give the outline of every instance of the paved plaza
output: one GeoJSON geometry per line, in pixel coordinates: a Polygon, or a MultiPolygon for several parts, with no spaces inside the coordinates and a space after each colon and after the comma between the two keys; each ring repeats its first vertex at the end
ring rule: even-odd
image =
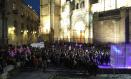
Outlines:
{"type": "Polygon", "coordinates": [[[36,72],[29,72],[31,73],[27,72],[22,73],[20,74],[15,77],[11,78],[12,79],[131,79],[131,75],[127,74],[120,74],[116,75],[110,74],[106,75],[108,74],[101,75],[97,75],[95,78],[95,76],[91,76],[87,77],[86,76],[79,78],[81,77],[78,77],[74,76],[76,77],[70,76],[65,76],[57,75],[57,76],[52,73],[48,73],[36,72]]]}
{"type": "Polygon", "coordinates": [[[49,69],[45,72],[39,71],[27,71],[21,72],[17,75],[16,75],[9,79],[131,79],[131,74],[99,74],[96,76],[90,76],[87,74],[80,73],[76,72],[78,73],[75,72],[75,74],[72,70],[71,72],[63,70],[49,69]]]}

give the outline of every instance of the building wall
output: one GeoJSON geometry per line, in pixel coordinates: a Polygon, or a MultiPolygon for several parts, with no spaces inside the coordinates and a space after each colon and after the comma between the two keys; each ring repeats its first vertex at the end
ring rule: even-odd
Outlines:
{"type": "Polygon", "coordinates": [[[92,12],[98,12],[110,10],[119,8],[124,7],[131,7],[131,0],[98,0],[98,3],[94,4],[93,4],[92,8],[92,12]]]}
{"type": "Polygon", "coordinates": [[[41,1],[40,5],[41,3],[40,12],[40,18],[41,30],[41,34],[44,40],[47,41],[51,41],[56,39],[57,40],[59,36],[59,32],[60,22],[60,7],[61,9],[60,4],[60,0],[50,0],[52,1],[48,0],[41,0],[40,3],[41,1]]]}
{"type": "Polygon", "coordinates": [[[131,42],[131,8],[129,8],[129,42],[131,42]]]}
{"type": "MultiPolygon", "coordinates": [[[[120,9],[120,16],[119,14],[117,15],[112,15],[112,14],[108,16],[102,16],[101,18],[99,14],[101,13],[96,13],[97,16],[94,16],[94,20],[93,25],[94,25],[93,27],[93,31],[94,35],[92,36],[94,36],[93,40],[94,38],[94,43],[124,43],[126,41],[125,34],[126,33],[125,30],[125,20],[126,14],[125,9],[120,9]]],[[[105,14],[107,14],[106,12],[105,14]]]]}
{"type": "MultiPolygon", "coordinates": [[[[126,13],[126,9],[122,7],[130,7],[131,5],[130,0],[125,0],[123,3],[123,0],[98,0],[98,3],[93,3],[95,4],[90,5],[89,0],[51,0],[51,2],[50,4],[50,0],[41,0],[42,5],[41,8],[41,23],[42,29],[46,25],[50,26],[47,29],[49,28],[51,30],[52,27],[53,29],[53,34],[52,32],[53,38],[53,39],[58,40],[64,40],[68,41],[81,42],[92,43],[92,40],[94,40],[94,42],[105,43],[122,43],[126,42],[127,38],[125,37],[127,36],[126,32],[126,20],[125,20],[127,15],[126,13]],[[120,12],[118,15],[117,12],[112,13],[112,12],[109,11],[113,11],[118,10],[119,8],[120,12]],[[102,13],[105,12],[105,14],[99,16],[99,13],[102,13]],[[48,23],[49,20],[49,24],[46,24],[44,23],[48,23]],[[51,12],[51,14],[49,13],[51,12]],[[51,8],[51,11],[50,10],[51,8]],[[106,15],[107,14],[109,15],[106,15]]],[[[131,30],[130,26],[129,26],[129,41],[131,41],[131,30]]],[[[49,36],[51,32],[45,35],[48,39],[50,39],[49,36]]],[[[131,17],[131,13],[129,13],[130,16],[128,17],[131,17]]],[[[131,22],[129,22],[129,25],[131,25],[130,24],[131,22]]],[[[131,10],[128,11],[131,12],[131,10]]],[[[46,29],[45,27],[44,31],[46,29]]],[[[45,37],[44,39],[46,39],[45,37]]]]}
{"type": "Polygon", "coordinates": [[[60,35],[60,14],[61,16],[60,12],[61,8],[60,5],[60,1],[62,0],[56,0],[55,3],[54,7],[55,5],[54,10],[54,24],[53,22],[54,26],[53,30],[54,28],[54,41],[57,41],[60,35]]]}
{"type": "Polygon", "coordinates": [[[78,42],[82,42],[82,43],[84,42],[89,43],[89,38],[93,39],[90,37],[89,30],[89,24],[90,26],[89,19],[89,1],[87,0],[71,0],[73,1],[67,0],[63,0],[61,3],[61,37],[62,39],[66,39],[66,41],[78,42]]]}
{"type": "Polygon", "coordinates": [[[51,19],[50,14],[50,3],[51,5],[50,0],[40,0],[40,34],[43,40],[44,38],[44,41],[48,41],[50,38],[49,39],[49,34],[51,30],[50,31],[51,22],[50,24],[51,19]]]}
{"type": "Polygon", "coordinates": [[[32,7],[28,5],[23,2],[23,0],[6,0],[7,2],[6,1],[5,15],[7,19],[7,33],[6,31],[8,38],[8,43],[11,44],[19,45],[20,44],[25,44],[33,42],[37,41],[36,40],[36,36],[38,32],[39,21],[39,17],[35,11],[32,10],[34,9],[30,8],[32,7]],[[35,37],[32,36],[36,35],[35,36],[35,37]]]}
{"type": "Polygon", "coordinates": [[[52,36],[54,41],[61,40],[71,41],[82,42],[88,42],[88,39],[92,37],[89,37],[89,8],[88,4],[89,6],[89,1],[87,0],[79,0],[81,1],[75,0],[71,0],[73,1],[67,0],[41,0],[41,13],[40,11],[41,15],[41,19],[40,17],[41,21],[40,20],[41,28],[41,34],[42,34],[44,39],[47,40],[51,39],[50,38],[50,36],[52,36]],[[75,33],[74,31],[76,24],[78,24],[76,29],[77,29],[77,32],[75,29],[75,33]],[[82,21],[82,25],[79,25],[79,21],[81,23],[82,21]],[[85,28],[83,29],[81,31],[81,28],[85,28]],[[52,31],[51,29],[52,27],[52,31]],[[85,26],[82,26],[83,25],[85,26]]]}

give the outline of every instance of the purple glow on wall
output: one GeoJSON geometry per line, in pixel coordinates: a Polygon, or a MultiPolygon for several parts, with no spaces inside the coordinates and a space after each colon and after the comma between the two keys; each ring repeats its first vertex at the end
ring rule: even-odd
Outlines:
{"type": "Polygon", "coordinates": [[[125,44],[127,45],[123,44],[118,44],[120,45],[112,45],[111,48],[111,57],[110,55],[111,62],[111,66],[114,68],[131,68],[131,44],[125,44]]]}
{"type": "Polygon", "coordinates": [[[116,46],[112,46],[112,48],[117,54],[121,54],[121,52],[116,46]]]}

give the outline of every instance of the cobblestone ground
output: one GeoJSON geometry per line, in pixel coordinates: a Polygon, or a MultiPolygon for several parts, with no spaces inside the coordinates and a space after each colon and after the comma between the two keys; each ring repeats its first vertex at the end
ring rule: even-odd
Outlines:
{"type": "Polygon", "coordinates": [[[12,78],[9,79],[131,79],[131,74],[99,74],[96,76],[90,76],[86,74],[78,73],[70,73],[66,71],[65,72],[53,69],[51,69],[46,72],[37,71],[27,72],[21,72],[17,75],[12,78]]]}
{"type": "Polygon", "coordinates": [[[52,79],[131,79],[131,75],[129,74],[116,74],[118,75],[110,74],[100,74],[102,75],[93,76],[83,77],[79,78],[81,77],[77,78],[79,77],[75,77],[61,76],[57,76],[52,79]]]}
{"type": "Polygon", "coordinates": [[[131,79],[131,74],[105,74],[103,75],[98,75],[99,79],[131,79]]]}
{"type": "Polygon", "coordinates": [[[69,76],[63,76],[59,75],[55,76],[54,75],[53,73],[49,73],[35,72],[29,72],[31,73],[27,72],[23,72],[25,73],[22,73],[18,75],[13,78],[10,79],[131,79],[131,75],[127,74],[123,74],[113,75],[109,74],[111,75],[107,74],[109,75],[106,74],[102,75],[98,75],[95,77],[96,76],[82,77],[78,77],[74,76],[76,77],[71,76],[73,77],[69,76]]]}
{"type": "Polygon", "coordinates": [[[14,76],[11,78],[9,79],[50,79],[54,74],[50,72],[51,73],[44,73],[40,71],[35,71],[31,72],[22,72],[15,76],[14,76]]]}

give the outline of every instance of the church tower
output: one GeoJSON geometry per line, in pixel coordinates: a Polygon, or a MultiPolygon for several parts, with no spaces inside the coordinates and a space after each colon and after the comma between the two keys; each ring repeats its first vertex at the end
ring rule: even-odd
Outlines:
{"type": "Polygon", "coordinates": [[[40,29],[41,35],[45,36],[44,37],[45,41],[50,41],[57,40],[58,36],[59,36],[59,32],[60,20],[60,0],[40,0],[40,24],[41,28],[40,26],[41,31],[40,29]]]}

